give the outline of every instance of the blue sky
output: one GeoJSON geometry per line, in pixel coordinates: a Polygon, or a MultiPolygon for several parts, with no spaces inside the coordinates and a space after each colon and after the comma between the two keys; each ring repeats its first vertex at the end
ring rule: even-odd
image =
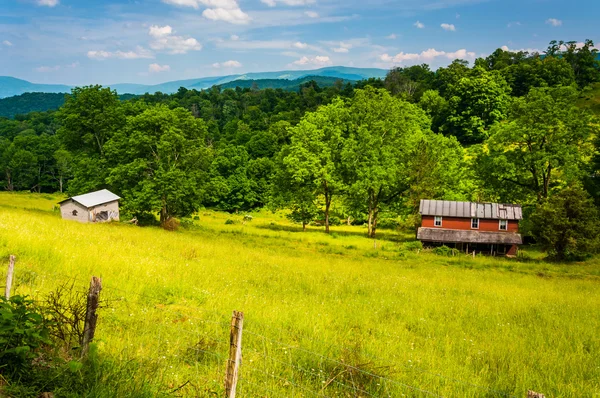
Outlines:
{"type": "Polygon", "coordinates": [[[470,60],[487,55],[497,48],[544,50],[551,39],[580,41],[589,38],[600,44],[600,31],[597,27],[600,4],[598,0],[534,0],[178,0],[0,0],[0,74],[42,83],[85,84],[138,83],[148,84],[174,80],[209,76],[292,69],[311,69],[335,65],[388,68],[428,62],[434,68],[445,65],[457,58],[470,60]]]}

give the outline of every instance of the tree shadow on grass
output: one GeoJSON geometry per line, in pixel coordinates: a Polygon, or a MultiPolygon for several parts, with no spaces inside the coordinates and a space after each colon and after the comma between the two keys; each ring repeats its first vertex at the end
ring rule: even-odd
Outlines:
{"type": "MultiPolygon", "coordinates": [[[[400,243],[405,241],[414,240],[406,233],[402,231],[400,232],[393,230],[387,230],[378,230],[375,239],[381,241],[387,241],[400,243]]],[[[273,224],[264,224],[262,225],[256,225],[256,228],[280,232],[302,233],[303,231],[302,226],[296,226],[273,224]]],[[[366,229],[365,232],[336,230],[334,226],[332,228],[330,236],[345,237],[350,237],[354,236],[368,238],[366,229]]],[[[306,232],[320,232],[325,234],[324,227],[311,227],[307,227],[306,232]]]]}

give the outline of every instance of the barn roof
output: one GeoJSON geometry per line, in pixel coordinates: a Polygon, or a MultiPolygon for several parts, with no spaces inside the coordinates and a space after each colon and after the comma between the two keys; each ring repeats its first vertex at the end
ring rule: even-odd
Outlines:
{"type": "Polygon", "coordinates": [[[111,202],[117,201],[121,198],[113,193],[105,189],[97,191],[77,196],[72,197],[59,203],[61,204],[70,200],[72,200],[88,208],[111,202]]]}
{"type": "Polygon", "coordinates": [[[521,235],[516,233],[479,231],[465,230],[455,230],[439,228],[422,228],[418,228],[417,239],[424,241],[435,242],[462,243],[502,244],[514,244],[518,245],[522,244],[522,239],[521,235]]]}
{"type": "Polygon", "coordinates": [[[420,200],[420,215],[455,217],[512,220],[522,220],[522,210],[520,205],[512,204],[483,203],[435,200],[420,200]]]}

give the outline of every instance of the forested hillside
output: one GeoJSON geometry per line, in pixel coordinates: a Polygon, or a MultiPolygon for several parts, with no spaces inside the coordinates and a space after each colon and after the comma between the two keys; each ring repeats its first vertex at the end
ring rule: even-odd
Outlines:
{"type": "MultiPolygon", "coordinates": [[[[54,93],[32,92],[10,97],[0,99],[0,117],[13,118],[18,115],[25,115],[32,112],[44,112],[52,110],[56,110],[64,104],[66,93],[54,93]]],[[[130,94],[124,94],[119,96],[120,100],[128,100],[137,96],[130,94]]]]}
{"type": "Polygon", "coordinates": [[[124,197],[123,211],[142,220],[158,213],[163,224],[175,217],[187,216],[202,206],[234,212],[264,207],[289,209],[291,218],[303,224],[318,221],[327,225],[345,220],[368,224],[372,237],[379,226],[412,221],[420,198],[516,202],[531,210],[569,188],[585,200],[600,198],[598,142],[597,95],[600,67],[592,41],[583,46],[553,41],[544,55],[497,50],[488,57],[477,59],[472,66],[460,59],[433,72],[427,64],[391,70],[385,78],[324,87],[313,81],[301,84],[297,90],[248,88],[196,90],[180,89],[176,94],[149,94],[123,101],[112,90],[98,86],[75,88],[57,112],[33,112],[14,120],[0,120],[0,178],[4,189],[77,194],[106,187],[124,197]]]}

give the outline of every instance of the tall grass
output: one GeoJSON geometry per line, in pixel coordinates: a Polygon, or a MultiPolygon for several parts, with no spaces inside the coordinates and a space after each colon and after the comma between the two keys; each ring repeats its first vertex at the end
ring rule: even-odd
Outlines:
{"type": "Polygon", "coordinates": [[[228,326],[232,309],[245,311],[244,351],[240,385],[240,396],[402,396],[420,396],[429,393],[445,396],[523,396],[527,389],[539,390],[550,396],[591,396],[600,391],[600,288],[600,268],[598,260],[572,265],[493,258],[445,257],[403,250],[401,243],[412,235],[386,231],[379,240],[366,239],[364,227],[335,227],[330,237],[315,226],[305,233],[279,216],[262,212],[253,214],[255,220],[243,224],[243,215],[230,215],[209,211],[201,212],[192,229],[174,232],[115,223],[91,225],[61,220],[59,214],[51,211],[56,198],[0,194],[0,259],[15,253],[18,257],[15,277],[17,293],[42,296],[64,279],[73,278],[84,288],[92,275],[103,277],[103,297],[110,299],[110,307],[101,310],[96,339],[99,357],[117,364],[136,364],[128,368],[132,390],[142,385],[157,395],[175,393],[188,396],[211,396],[222,394],[225,360],[228,350],[228,326]],[[236,219],[236,224],[225,225],[226,219],[236,219]]]}

